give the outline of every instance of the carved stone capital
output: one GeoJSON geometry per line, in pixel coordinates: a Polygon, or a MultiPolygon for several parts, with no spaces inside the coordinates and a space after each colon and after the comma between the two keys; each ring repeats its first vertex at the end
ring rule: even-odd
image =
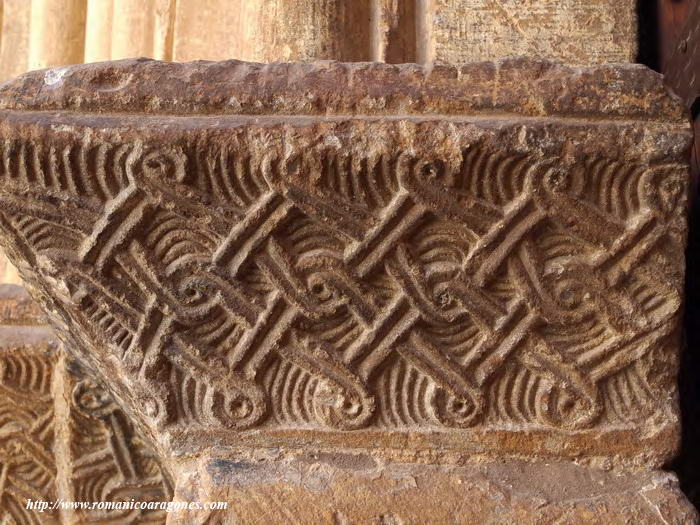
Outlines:
{"type": "Polygon", "coordinates": [[[663,89],[659,76],[640,66],[567,67],[547,62],[513,60],[454,68],[333,63],[259,65],[238,62],[175,64],[138,60],[56,69],[28,74],[0,88],[0,236],[8,253],[68,345],[93,370],[168,460],[218,447],[255,448],[354,449],[393,461],[411,461],[427,456],[442,464],[480,456],[605,460],[615,464],[660,466],[675,453],[678,435],[675,379],[682,294],[689,127],[679,103],[663,89]]]}

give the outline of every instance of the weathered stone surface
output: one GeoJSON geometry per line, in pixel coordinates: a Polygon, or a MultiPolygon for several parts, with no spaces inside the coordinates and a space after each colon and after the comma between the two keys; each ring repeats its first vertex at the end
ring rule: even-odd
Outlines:
{"type": "MultiPolygon", "coordinates": [[[[37,514],[25,508],[27,499],[54,501],[57,497],[57,472],[53,454],[55,436],[54,405],[52,386],[55,365],[58,360],[58,341],[47,326],[35,327],[0,326],[0,480],[0,521],[7,523],[39,524],[41,520],[37,514]]],[[[58,512],[46,511],[45,518],[48,523],[58,519],[58,512]]]]}
{"type": "Polygon", "coordinates": [[[603,458],[614,464],[662,465],[676,450],[678,430],[675,381],[683,269],[689,128],[678,102],[666,92],[657,75],[639,66],[574,68],[537,61],[519,60],[451,68],[328,63],[259,65],[234,62],[181,65],[136,60],[31,73],[2,87],[0,225],[7,250],[71,349],[106,383],[165,457],[203,451],[214,445],[376,449],[386,459],[417,458],[427,453],[435,462],[454,462],[466,456],[518,455],[545,458],[603,458]]]}
{"type": "Polygon", "coordinates": [[[471,61],[526,55],[559,60],[569,63],[588,64],[635,61],[637,36],[635,0],[401,0],[206,0],[32,0],[3,0],[0,79],[5,80],[34,68],[141,56],[176,61],[238,59],[264,62],[329,59],[349,61],[370,61],[460,64],[471,61]]]}
{"type": "Polygon", "coordinates": [[[60,499],[64,501],[169,501],[172,496],[171,485],[152,449],[135,430],[122,410],[116,406],[109,393],[85,376],[83,369],[75,361],[66,366],[65,356],[53,331],[46,325],[38,324],[37,308],[20,286],[0,285],[0,480],[0,522],[9,524],[98,523],[165,523],[165,511],[110,511],[63,509],[47,509],[41,512],[27,507],[27,501],[51,503],[60,499]]]}
{"type": "Polygon", "coordinates": [[[281,122],[284,116],[342,117],[362,120],[362,116],[417,117],[441,116],[464,117],[541,117],[598,118],[663,122],[684,125],[686,118],[683,108],[662,83],[659,76],[641,65],[608,65],[580,68],[526,58],[516,58],[493,62],[473,63],[458,67],[438,66],[427,68],[415,64],[393,65],[336,62],[251,64],[234,60],[218,62],[169,63],[143,59],[57,68],[22,75],[6,83],[0,93],[0,107],[13,110],[49,110],[95,113],[120,112],[158,116],[168,122],[165,116],[190,115],[270,116],[281,122]]]}
{"type": "MultiPolygon", "coordinates": [[[[132,501],[157,502],[170,501],[172,497],[171,483],[152,447],[134,427],[127,416],[104,387],[98,384],[75,362],[69,362],[68,367],[69,373],[65,374],[66,392],[70,397],[68,404],[68,443],[64,452],[71,468],[65,473],[65,483],[70,492],[65,499],[72,501],[91,502],[127,502],[132,501]]],[[[64,519],[64,523],[165,523],[168,514],[163,510],[91,510],[79,509],[64,519]]],[[[57,454],[57,462],[64,458],[57,454]]]]}
{"type": "Polygon", "coordinates": [[[614,62],[634,62],[637,51],[636,0],[561,0],[554,2],[547,0],[435,0],[431,13],[432,17],[431,36],[434,60],[438,63],[457,64],[477,60],[495,59],[511,55],[528,55],[561,60],[568,63],[579,64],[614,62]]]}
{"type": "Polygon", "coordinates": [[[171,514],[169,523],[270,524],[294,523],[363,524],[417,524],[422,523],[451,524],[547,525],[556,523],[583,524],[687,525],[697,523],[697,511],[683,498],[674,475],[659,471],[617,472],[581,467],[571,463],[503,461],[451,466],[420,464],[390,464],[362,454],[346,453],[303,454],[268,451],[254,455],[211,457],[184,467],[174,501],[224,501],[229,503],[227,510],[185,511],[171,514]]]}
{"type": "Polygon", "coordinates": [[[312,2],[300,2],[293,0],[210,0],[204,3],[193,0],[181,0],[176,3],[176,23],[173,47],[173,58],[179,61],[204,59],[217,60],[232,58],[262,62],[319,59],[332,59],[348,61],[367,61],[373,59],[371,48],[372,29],[371,14],[372,0],[316,0],[312,2]]]}
{"type": "Polygon", "coordinates": [[[47,321],[43,313],[36,303],[32,300],[23,287],[13,284],[0,284],[0,325],[46,325],[47,321]]]}

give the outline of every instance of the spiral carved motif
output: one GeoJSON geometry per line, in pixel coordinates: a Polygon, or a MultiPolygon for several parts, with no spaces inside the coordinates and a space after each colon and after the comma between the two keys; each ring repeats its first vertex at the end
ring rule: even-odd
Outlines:
{"type": "MultiPolygon", "coordinates": [[[[684,190],[683,172],[675,165],[624,165],[597,155],[582,156],[574,165],[559,157],[508,151],[489,138],[467,144],[456,157],[424,157],[410,152],[365,154],[329,149],[260,152],[184,139],[162,148],[143,142],[113,144],[107,140],[71,146],[7,140],[2,153],[0,224],[16,258],[30,254],[63,290],[53,303],[77,305],[76,323],[84,330],[83,339],[105,342],[133,382],[132,398],[142,404],[145,418],[160,426],[242,429],[287,425],[348,431],[371,427],[459,429],[516,424],[579,429],[636,418],[634,401],[621,408],[611,389],[621,382],[631,385],[636,401],[652,393],[638,366],[672,332],[680,301],[679,289],[654,275],[653,264],[664,264],[659,244],[678,241],[674,227],[684,190]],[[91,204],[78,211],[75,203],[89,198],[91,204]]],[[[76,391],[79,407],[91,400],[76,391]]]]}

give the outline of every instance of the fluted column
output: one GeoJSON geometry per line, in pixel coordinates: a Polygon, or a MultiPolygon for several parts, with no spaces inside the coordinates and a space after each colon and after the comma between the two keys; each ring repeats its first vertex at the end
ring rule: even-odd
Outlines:
{"type": "Polygon", "coordinates": [[[26,71],[28,63],[29,25],[31,4],[26,0],[3,0],[3,9],[0,60],[0,81],[6,80],[26,71]]]}
{"type": "Polygon", "coordinates": [[[172,55],[174,35],[175,13],[175,0],[154,0],[154,12],[153,16],[154,20],[154,34],[153,57],[160,60],[172,60],[172,55]]]}
{"type": "Polygon", "coordinates": [[[85,40],[85,62],[95,62],[109,60],[111,59],[112,34],[112,24],[114,13],[114,4],[113,0],[88,0],[86,29],[85,40]]]}
{"type": "Polygon", "coordinates": [[[364,61],[372,59],[372,0],[317,0],[313,2],[301,2],[297,0],[212,0],[205,2],[198,0],[178,0],[176,10],[174,60],[213,59],[233,58],[257,61],[302,60],[313,58],[335,59],[345,61],[364,61]]]}
{"type": "Polygon", "coordinates": [[[31,0],[30,40],[29,47],[29,69],[37,69],[83,62],[84,54],[85,21],[87,4],[85,0],[31,0]]]}
{"type": "Polygon", "coordinates": [[[154,11],[152,3],[141,0],[114,0],[114,11],[115,15],[112,27],[112,59],[118,59],[144,56],[149,57],[153,55],[154,45],[154,11]]]}
{"type": "Polygon", "coordinates": [[[151,0],[147,2],[143,0],[113,0],[114,17],[112,24],[112,32],[111,59],[118,59],[144,56],[164,60],[171,59],[174,16],[173,0],[151,0]]]}
{"type": "Polygon", "coordinates": [[[399,63],[416,62],[417,29],[416,25],[420,14],[418,2],[414,1],[388,0],[372,0],[372,10],[370,23],[372,32],[372,60],[391,63],[399,63]]]}

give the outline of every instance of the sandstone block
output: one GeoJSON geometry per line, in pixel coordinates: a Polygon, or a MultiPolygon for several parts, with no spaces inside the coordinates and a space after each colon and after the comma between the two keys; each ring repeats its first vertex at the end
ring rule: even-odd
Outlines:
{"type": "Polygon", "coordinates": [[[201,523],[207,520],[224,525],[303,523],[346,524],[439,524],[548,525],[553,523],[605,525],[688,525],[698,522],[697,511],[684,499],[674,475],[656,471],[620,472],[592,469],[565,462],[489,461],[464,465],[388,464],[366,455],[349,453],[291,454],[270,451],[236,457],[210,457],[187,467],[175,495],[175,501],[229,502],[226,510],[184,511],[171,514],[169,523],[180,524],[201,523]]]}
{"type": "Polygon", "coordinates": [[[436,0],[428,16],[428,27],[432,58],[439,63],[457,64],[477,60],[495,59],[511,55],[528,55],[561,60],[568,63],[580,64],[614,62],[634,62],[637,51],[636,0],[567,0],[554,2],[547,0],[436,0]]]}
{"type": "Polygon", "coordinates": [[[675,381],[683,274],[689,128],[678,102],[667,94],[657,75],[639,66],[569,67],[536,61],[517,60],[453,68],[330,63],[257,65],[236,62],[185,64],[134,61],[34,72],[2,87],[1,230],[8,252],[70,347],[110,388],[167,457],[220,445],[378,448],[389,457],[414,457],[428,450],[436,459],[478,454],[570,458],[607,456],[614,463],[662,465],[676,450],[678,430],[675,381]]]}

